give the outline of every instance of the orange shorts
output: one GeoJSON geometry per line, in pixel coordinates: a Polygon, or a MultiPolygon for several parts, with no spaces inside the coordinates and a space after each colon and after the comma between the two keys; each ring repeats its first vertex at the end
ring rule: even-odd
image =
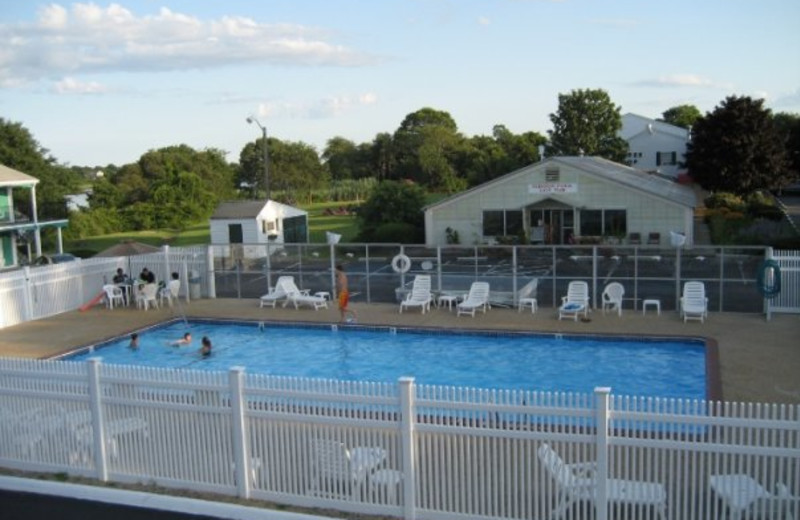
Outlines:
{"type": "Polygon", "coordinates": [[[349,301],[349,293],[347,290],[343,290],[339,292],[338,301],[339,309],[346,309],[349,301]]]}

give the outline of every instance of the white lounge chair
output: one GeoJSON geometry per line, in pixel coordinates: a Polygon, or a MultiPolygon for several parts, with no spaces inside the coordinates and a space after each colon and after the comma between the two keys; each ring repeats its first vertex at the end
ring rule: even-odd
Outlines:
{"type": "Polygon", "coordinates": [[[411,291],[408,295],[406,299],[401,302],[399,312],[402,313],[404,308],[420,307],[423,315],[427,310],[429,311],[432,300],[431,287],[431,279],[430,275],[417,275],[414,280],[411,291]]]}
{"type": "Polygon", "coordinates": [[[702,324],[707,316],[707,310],[708,298],[706,297],[705,288],[703,282],[693,281],[689,281],[684,284],[683,295],[680,300],[680,311],[685,323],[690,319],[699,320],[702,324]]]}
{"type": "Polygon", "coordinates": [[[477,309],[481,309],[485,313],[489,306],[490,286],[488,282],[473,282],[469,292],[465,300],[461,302],[457,305],[457,316],[464,314],[468,314],[474,317],[477,309]]]}
{"type": "Polygon", "coordinates": [[[357,447],[349,449],[342,442],[326,439],[313,439],[311,443],[312,453],[312,493],[330,497],[357,497],[363,489],[369,475],[385,461],[387,453],[384,449],[376,447],[357,447]]]}
{"type": "Polygon", "coordinates": [[[115,285],[111,284],[107,284],[102,287],[105,293],[106,300],[106,304],[109,309],[113,309],[115,303],[120,306],[125,306],[125,300],[123,290],[119,287],[115,285]]]}
{"type": "Polygon", "coordinates": [[[588,284],[584,281],[571,281],[568,286],[567,296],[562,297],[562,304],[559,310],[559,321],[563,318],[570,318],[576,321],[581,313],[588,318],[589,296],[588,284]]]}
{"type": "Polygon", "coordinates": [[[800,497],[793,496],[786,485],[781,483],[776,484],[775,494],[771,493],[757,481],[748,475],[744,474],[730,474],[728,475],[712,475],[709,479],[710,487],[728,509],[730,513],[730,520],[751,519],[772,519],[797,518],[800,513],[800,497]]]}
{"type": "Polygon", "coordinates": [[[312,306],[315,310],[328,307],[327,299],[323,297],[310,295],[308,290],[300,290],[296,285],[293,279],[294,278],[283,280],[282,286],[286,292],[286,300],[283,304],[284,308],[291,302],[297,310],[302,305],[307,305],[312,306]]]}
{"type": "MultiPolygon", "coordinates": [[[[595,506],[597,490],[595,463],[586,463],[566,464],[556,452],[547,444],[543,444],[537,451],[539,460],[556,483],[558,499],[555,509],[551,513],[550,518],[562,518],[576,503],[587,502],[595,506]]],[[[666,520],[666,505],[667,493],[662,483],[617,479],[607,479],[608,504],[653,508],[658,518],[666,520]]]]}
{"type": "Polygon", "coordinates": [[[538,305],[536,295],[536,291],[538,287],[538,278],[534,278],[519,290],[518,295],[518,312],[521,312],[525,307],[530,306],[532,314],[536,312],[538,305]]]}
{"type": "Polygon", "coordinates": [[[620,317],[622,313],[623,298],[625,291],[623,285],[617,282],[612,282],[606,286],[602,294],[602,309],[604,314],[607,310],[616,311],[620,317]]]}
{"type": "Polygon", "coordinates": [[[266,294],[260,297],[260,307],[270,306],[274,308],[278,302],[287,298],[287,292],[284,285],[287,281],[293,283],[293,276],[280,276],[276,282],[275,286],[266,294]]]}

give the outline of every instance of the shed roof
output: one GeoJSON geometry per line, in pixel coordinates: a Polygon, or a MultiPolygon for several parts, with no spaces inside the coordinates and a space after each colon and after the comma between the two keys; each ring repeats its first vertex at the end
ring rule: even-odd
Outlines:
{"type": "Polygon", "coordinates": [[[36,178],[4,165],[0,163],[0,186],[29,186],[37,184],[40,181],[36,178]]]}
{"type": "Polygon", "coordinates": [[[262,211],[266,206],[270,206],[272,210],[284,215],[284,216],[307,215],[307,212],[298,208],[272,200],[267,201],[261,200],[240,200],[238,201],[225,201],[220,203],[211,217],[212,220],[251,219],[255,219],[262,211]]]}
{"type": "Polygon", "coordinates": [[[463,192],[456,194],[425,207],[425,211],[449,204],[475,193],[482,191],[491,186],[505,182],[514,177],[527,174],[534,168],[549,164],[564,164],[598,178],[612,182],[640,192],[683,205],[692,208],[696,207],[696,199],[694,191],[688,187],[649,173],[599,157],[577,156],[562,156],[549,158],[499,177],[463,192]]]}

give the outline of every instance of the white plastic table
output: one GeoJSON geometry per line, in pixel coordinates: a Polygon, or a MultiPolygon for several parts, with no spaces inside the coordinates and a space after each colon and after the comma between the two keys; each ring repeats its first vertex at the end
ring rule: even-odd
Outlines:
{"type": "Polygon", "coordinates": [[[643,315],[646,314],[646,311],[649,305],[656,309],[658,315],[662,314],[661,313],[660,304],[660,299],[645,299],[642,303],[642,309],[643,315]]]}

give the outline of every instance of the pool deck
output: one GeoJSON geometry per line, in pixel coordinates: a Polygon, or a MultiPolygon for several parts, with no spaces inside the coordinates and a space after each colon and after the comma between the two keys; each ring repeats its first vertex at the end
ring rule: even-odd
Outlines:
{"type": "MultiPolygon", "coordinates": [[[[627,310],[620,316],[593,311],[590,322],[559,321],[555,310],[546,308],[531,314],[530,310],[492,309],[485,315],[478,312],[474,318],[457,315],[445,307],[421,315],[417,309],[398,314],[399,305],[356,303],[351,306],[358,312],[358,324],[456,329],[514,330],[566,333],[646,335],[710,338],[718,342],[723,400],[730,401],[800,404],[800,315],[775,314],[770,322],[763,315],[731,313],[711,313],[705,323],[693,321],[684,324],[676,312],[668,311],[658,315],[650,308],[644,317],[640,311],[627,310]]],[[[10,327],[0,330],[0,356],[45,358],[181,316],[172,309],[141,311],[130,308],[107,309],[97,306],[85,312],[73,312],[10,327]]],[[[340,315],[333,304],[330,309],[259,308],[255,299],[215,299],[182,303],[188,318],[215,318],[291,322],[337,323],[340,315]]]]}

